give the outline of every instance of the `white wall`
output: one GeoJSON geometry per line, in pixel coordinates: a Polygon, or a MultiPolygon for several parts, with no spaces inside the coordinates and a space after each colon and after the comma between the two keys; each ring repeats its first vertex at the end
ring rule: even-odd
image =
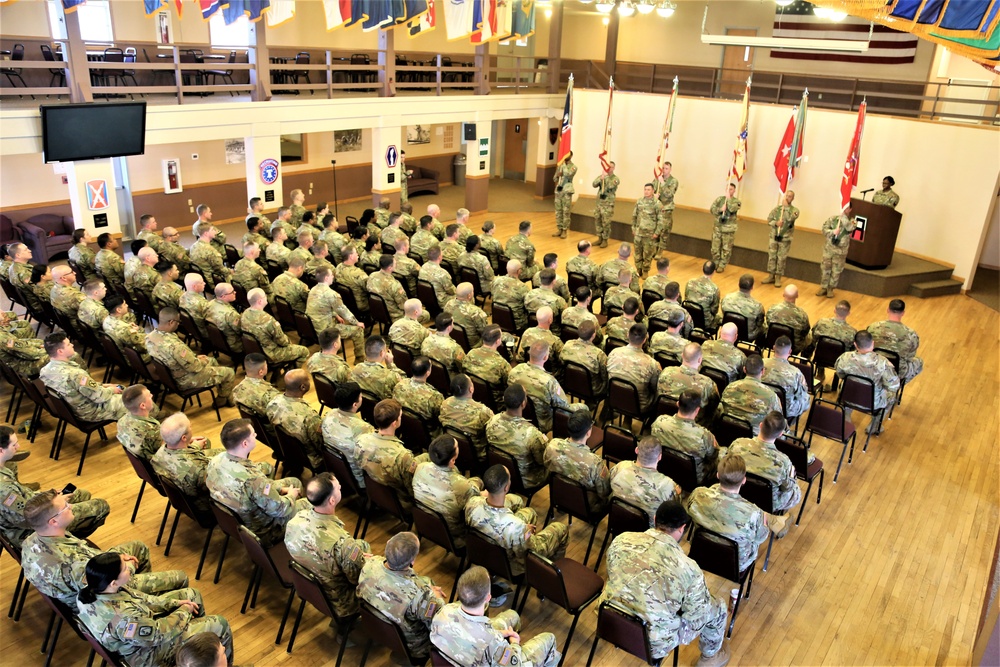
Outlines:
{"type": "MultiPolygon", "coordinates": [[[[896,248],[954,265],[956,277],[970,278],[994,193],[992,188],[1000,172],[1000,134],[995,128],[917,121],[869,115],[863,140],[859,189],[878,186],[886,173],[895,176],[903,221],[896,248]]],[[[704,210],[724,190],[740,116],[740,103],[721,100],[678,98],[668,157],[681,184],[676,200],[679,205],[704,210]]],[[[817,229],[840,208],[839,185],[856,118],[854,113],[810,109],[803,148],[808,159],[792,186],[802,212],[801,227],[817,229]]],[[[643,183],[650,180],[668,97],[618,92],[614,105],[614,137],[611,153],[623,182],[618,196],[628,199],[640,198],[643,183]]],[[[779,197],[773,167],[774,156],[791,113],[791,107],[752,104],[750,110],[748,171],[741,186],[742,214],[747,218],[764,219],[779,197]]],[[[598,170],[598,158],[606,115],[607,94],[603,92],[577,90],[574,99],[574,148],[580,168],[576,191],[590,195],[589,183],[598,170]]]]}
{"type": "Polygon", "coordinates": [[[995,269],[1000,268],[1000,194],[995,199],[992,213],[984,242],[983,250],[979,259],[979,265],[989,268],[995,269]]]}

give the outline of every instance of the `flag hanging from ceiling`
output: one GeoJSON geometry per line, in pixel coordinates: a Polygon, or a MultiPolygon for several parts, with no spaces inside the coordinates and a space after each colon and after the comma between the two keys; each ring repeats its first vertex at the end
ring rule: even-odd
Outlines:
{"type": "Polygon", "coordinates": [[[203,20],[209,20],[215,13],[221,9],[221,5],[220,0],[198,0],[203,20]]]}
{"type": "Polygon", "coordinates": [[[609,97],[605,131],[602,146],[602,150],[599,155],[599,159],[604,170],[606,172],[611,168],[607,158],[610,148],[612,136],[612,110],[614,85],[613,76],[609,78],[609,97]]]}
{"type": "Polygon", "coordinates": [[[469,37],[473,28],[473,10],[477,0],[444,0],[444,17],[447,40],[452,41],[469,37]]]}
{"type": "Polygon", "coordinates": [[[511,0],[498,0],[496,3],[496,24],[494,30],[493,40],[498,41],[506,40],[511,36],[512,32],[513,9],[511,0]]]}
{"type": "Polygon", "coordinates": [[[350,9],[345,14],[344,7],[344,3],[342,3],[341,12],[345,20],[344,27],[349,27],[357,23],[369,20],[370,6],[374,3],[369,0],[348,0],[350,9]]]}
{"type": "Polygon", "coordinates": [[[487,42],[493,39],[496,32],[496,20],[497,22],[496,10],[497,0],[473,0],[473,21],[471,37],[472,44],[479,44],[487,42]]]}
{"type": "MultiPolygon", "coordinates": [[[[274,27],[281,25],[294,18],[295,12],[295,4],[294,0],[270,0],[270,5],[265,15],[267,27],[274,27]]],[[[252,14],[250,19],[253,20],[252,14]]]]}
{"type": "Polygon", "coordinates": [[[869,49],[863,53],[790,49],[772,49],[769,57],[785,59],[835,61],[868,64],[904,64],[914,62],[918,40],[916,36],[881,25],[871,26],[868,21],[850,16],[839,22],[835,22],[815,16],[813,3],[797,0],[789,7],[776,7],[772,35],[777,38],[800,38],[831,40],[868,40],[870,28],[872,32],[869,49]]]}
{"type": "Polygon", "coordinates": [[[256,22],[263,18],[266,12],[269,16],[273,4],[276,2],[283,2],[291,7],[289,20],[294,13],[294,0],[245,0],[245,7],[246,13],[250,22],[256,22]]]}
{"type": "Polygon", "coordinates": [[[802,159],[803,143],[808,95],[809,91],[805,90],[799,108],[794,109],[774,161],[775,174],[782,194],[786,192],[795,175],[795,171],[800,165],[802,159]]]}
{"type": "Polygon", "coordinates": [[[569,79],[560,134],[558,150],[558,164],[562,164],[571,151],[572,113],[572,97],[574,76],[571,72],[569,79]]]}
{"type": "Polygon", "coordinates": [[[63,7],[65,12],[71,12],[75,11],[80,6],[86,3],[86,0],[62,0],[63,7]]]}
{"type": "Polygon", "coordinates": [[[230,25],[245,15],[245,0],[226,0],[222,6],[223,17],[226,25],[230,25]]]}
{"type": "Polygon", "coordinates": [[[382,27],[393,25],[395,21],[395,8],[392,0],[368,0],[365,3],[367,9],[368,15],[362,24],[362,29],[365,33],[382,27]]]}
{"type": "MultiPolygon", "coordinates": [[[[168,0],[144,0],[144,9],[147,16],[151,15],[157,12],[160,8],[168,5],[168,0]]],[[[8,1],[6,0],[0,0],[1,1],[8,1]]]]}
{"type": "MultiPolygon", "coordinates": [[[[324,11],[326,20],[326,30],[330,31],[343,26],[345,20],[341,13],[341,6],[342,4],[340,0],[323,0],[324,11]]],[[[272,12],[276,9],[272,6],[272,12]]]]}
{"type": "Polygon", "coordinates": [[[867,104],[866,100],[861,103],[858,112],[856,126],[845,164],[843,176],[840,189],[841,193],[842,211],[850,204],[852,189],[858,184],[858,174],[860,166],[861,148],[867,104]]]}
{"type": "Polygon", "coordinates": [[[436,11],[435,0],[426,0],[426,11],[420,14],[412,16],[408,13],[409,20],[407,26],[411,37],[426,34],[436,28],[436,11]]]}
{"type": "Polygon", "coordinates": [[[669,136],[672,129],[672,125],[678,91],[679,79],[675,76],[673,83],[673,89],[669,100],[663,128],[662,135],[654,168],[654,180],[658,180],[664,169],[666,160],[666,152],[669,146],[669,136]]]}
{"type": "Polygon", "coordinates": [[[737,181],[741,181],[746,171],[748,148],[749,99],[751,87],[751,78],[748,78],[743,98],[741,119],[735,147],[733,153],[733,162],[727,179],[735,178],[737,181]]]}
{"type": "Polygon", "coordinates": [[[525,38],[534,34],[535,30],[535,4],[534,0],[507,0],[513,4],[512,9],[512,36],[519,38],[525,38]]]}

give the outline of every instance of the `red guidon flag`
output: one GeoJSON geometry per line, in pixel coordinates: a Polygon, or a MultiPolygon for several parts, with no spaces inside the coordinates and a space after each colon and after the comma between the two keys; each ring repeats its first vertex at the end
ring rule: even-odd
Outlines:
{"type": "Polygon", "coordinates": [[[844,172],[841,184],[842,211],[850,204],[852,189],[858,184],[858,173],[860,165],[861,148],[867,104],[866,100],[861,103],[858,112],[856,126],[844,168],[844,172]]]}
{"type": "Polygon", "coordinates": [[[558,151],[558,164],[562,164],[571,151],[572,115],[572,99],[574,77],[570,73],[562,121],[558,151]]]}

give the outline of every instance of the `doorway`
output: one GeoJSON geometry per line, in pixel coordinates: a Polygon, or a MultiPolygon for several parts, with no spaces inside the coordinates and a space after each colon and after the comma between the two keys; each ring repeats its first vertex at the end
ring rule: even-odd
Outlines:
{"type": "MultiPolygon", "coordinates": [[[[749,46],[726,46],[724,49],[721,75],[719,79],[719,95],[724,98],[741,98],[745,90],[745,83],[753,68],[754,56],[754,48],[749,46]]],[[[726,28],[726,36],[756,37],[758,32],[757,28],[726,28]]]]}
{"type": "Polygon", "coordinates": [[[122,157],[112,158],[115,182],[115,192],[123,241],[135,238],[135,220],[133,203],[130,188],[126,158],[122,157]]]}
{"type": "Polygon", "coordinates": [[[505,132],[503,170],[503,179],[524,180],[525,176],[527,153],[527,119],[511,119],[506,121],[505,132]]]}

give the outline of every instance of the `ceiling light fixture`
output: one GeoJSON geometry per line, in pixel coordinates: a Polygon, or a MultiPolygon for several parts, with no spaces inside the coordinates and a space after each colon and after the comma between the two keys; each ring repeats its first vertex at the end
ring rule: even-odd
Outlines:
{"type": "Polygon", "coordinates": [[[602,13],[607,14],[611,12],[615,5],[614,1],[600,1],[600,0],[596,3],[595,7],[598,11],[602,13]]]}
{"type": "Polygon", "coordinates": [[[664,0],[658,4],[656,8],[656,13],[663,18],[670,18],[674,13],[677,5],[669,0],[664,0]]]}
{"type": "Polygon", "coordinates": [[[618,4],[618,12],[621,16],[625,17],[629,17],[635,14],[636,10],[636,6],[631,2],[624,0],[618,4]]]}
{"type": "Polygon", "coordinates": [[[639,13],[643,15],[648,15],[655,9],[655,5],[653,0],[638,0],[635,6],[639,13]]]}
{"type": "Polygon", "coordinates": [[[775,0],[775,4],[779,7],[787,7],[794,4],[795,0],[775,0]]]}

